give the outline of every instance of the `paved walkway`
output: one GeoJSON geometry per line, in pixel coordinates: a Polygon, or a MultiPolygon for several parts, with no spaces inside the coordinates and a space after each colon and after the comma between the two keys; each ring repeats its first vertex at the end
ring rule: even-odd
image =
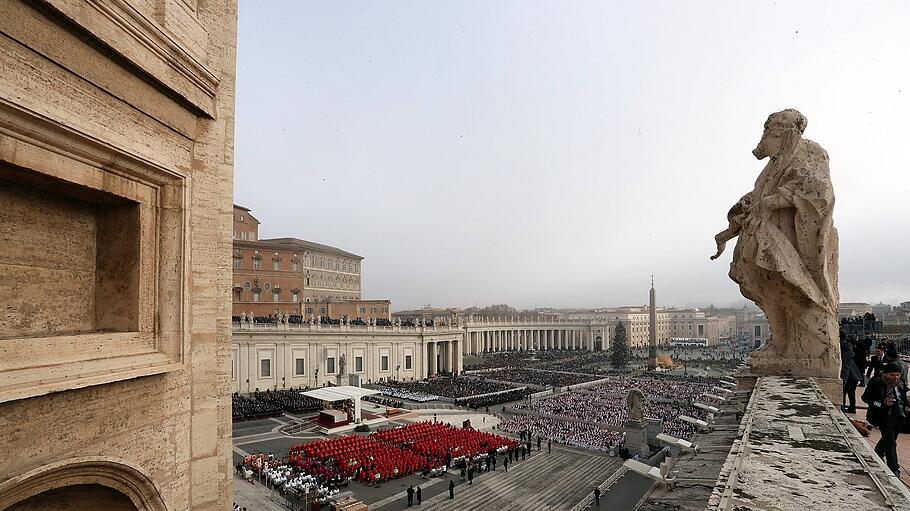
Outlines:
{"type": "Polygon", "coordinates": [[[449,500],[448,491],[423,501],[428,509],[443,511],[495,510],[500,511],[533,511],[568,510],[575,506],[581,499],[611,475],[620,465],[620,459],[555,445],[552,453],[543,452],[537,453],[529,460],[512,467],[507,474],[501,468],[494,474],[487,474],[480,480],[475,479],[473,485],[462,484],[455,488],[455,499],[449,500]]]}

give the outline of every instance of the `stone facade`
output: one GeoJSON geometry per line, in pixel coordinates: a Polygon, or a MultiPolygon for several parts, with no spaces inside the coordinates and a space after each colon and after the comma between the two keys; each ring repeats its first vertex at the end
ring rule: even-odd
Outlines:
{"type": "Polygon", "coordinates": [[[462,371],[464,355],[494,351],[541,350],[605,350],[609,348],[610,330],[606,324],[592,321],[564,321],[494,318],[468,318],[464,321],[436,319],[434,326],[424,326],[419,322],[411,326],[285,324],[262,324],[234,323],[232,384],[234,391],[245,393],[269,388],[310,387],[334,383],[341,374],[339,361],[344,354],[346,362],[346,374],[358,374],[363,382],[387,379],[422,379],[436,374],[462,371]]]}
{"type": "MultiPolygon", "coordinates": [[[[673,338],[705,338],[709,346],[716,345],[719,339],[733,334],[725,320],[699,309],[667,309],[657,308],[655,312],[656,335],[657,345],[668,346],[673,338]]],[[[648,307],[621,307],[587,313],[573,313],[568,316],[573,319],[597,319],[608,322],[611,328],[615,327],[621,321],[625,326],[630,347],[637,348],[648,347],[650,339],[650,312],[648,307]]]]}
{"type": "Polygon", "coordinates": [[[45,509],[49,502],[65,498],[69,509],[210,510],[229,509],[232,497],[229,308],[236,34],[235,0],[114,0],[95,2],[5,0],[0,3],[0,222],[0,256],[0,307],[4,312],[0,335],[0,451],[0,509],[45,509]]]}

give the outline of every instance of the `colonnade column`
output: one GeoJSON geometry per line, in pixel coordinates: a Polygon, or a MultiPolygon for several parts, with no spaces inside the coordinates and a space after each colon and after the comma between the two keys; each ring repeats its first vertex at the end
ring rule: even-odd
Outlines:
{"type": "Polygon", "coordinates": [[[427,343],[427,366],[428,376],[433,376],[436,372],[436,344],[432,342],[427,343]]]}

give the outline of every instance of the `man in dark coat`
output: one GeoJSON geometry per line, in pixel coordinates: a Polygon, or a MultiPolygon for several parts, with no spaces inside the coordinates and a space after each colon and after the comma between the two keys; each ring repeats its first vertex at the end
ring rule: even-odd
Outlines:
{"type": "Polygon", "coordinates": [[[420,487],[418,486],[416,490],[416,496],[417,504],[420,505],[421,505],[422,501],[422,491],[420,487]]]}
{"type": "Polygon", "coordinates": [[[881,369],[884,364],[885,346],[884,344],[878,344],[875,349],[866,370],[866,376],[870,379],[876,377],[880,374],[881,369]]]}
{"type": "Polygon", "coordinates": [[[863,387],[865,386],[865,377],[864,377],[868,363],[869,352],[864,341],[854,337],[851,341],[853,348],[853,358],[856,365],[860,372],[863,376],[860,380],[858,386],[863,387]]]}
{"type": "Polygon", "coordinates": [[[412,484],[407,490],[407,505],[410,506],[413,504],[413,501],[415,490],[412,484]]]}
{"type": "Polygon", "coordinates": [[[844,394],[842,409],[843,413],[856,413],[856,389],[859,382],[863,377],[862,373],[856,365],[853,356],[853,347],[846,339],[842,332],[842,336],[840,344],[841,352],[841,367],[840,376],[843,383],[843,396],[844,394]],[[846,404],[849,400],[849,406],[846,404]]]}
{"type": "Polygon", "coordinates": [[[454,499],[454,492],[455,484],[453,480],[450,480],[449,485],[449,497],[450,499],[454,499]]]}
{"type": "Polygon", "coordinates": [[[901,378],[901,368],[898,364],[888,363],[883,368],[880,376],[869,381],[861,399],[868,404],[867,421],[880,429],[881,438],[875,447],[875,451],[880,457],[884,457],[888,466],[897,477],[900,471],[896,448],[897,437],[910,410],[910,403],[907,399],[907,389],[901,378]]]}

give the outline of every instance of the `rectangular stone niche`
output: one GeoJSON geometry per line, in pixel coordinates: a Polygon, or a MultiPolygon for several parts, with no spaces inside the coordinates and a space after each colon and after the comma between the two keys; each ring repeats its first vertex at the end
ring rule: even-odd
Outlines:
{"type": "Polygon", "coordinates": [[[182,302],[184,281],[182,179],[159,169],[144,167],[127,158],[117,161],[109,156],[91,166],[80,160],[22,143],[12,152],[0,137],[0,201],[0,398],[2,402],[178,370],[183,366],[182,302]],[[26,165],[18,165],[14,160],[21,159],[26,165]]]}
{"type": "Polygon", "coordinates": [[[4,311],[5,320],[0,322],[0,339],[59,336],[97,332],[138,332],[140,228],[139,204],[110,194],[68,183],[0,163],[0,310],[4,311]]]}

